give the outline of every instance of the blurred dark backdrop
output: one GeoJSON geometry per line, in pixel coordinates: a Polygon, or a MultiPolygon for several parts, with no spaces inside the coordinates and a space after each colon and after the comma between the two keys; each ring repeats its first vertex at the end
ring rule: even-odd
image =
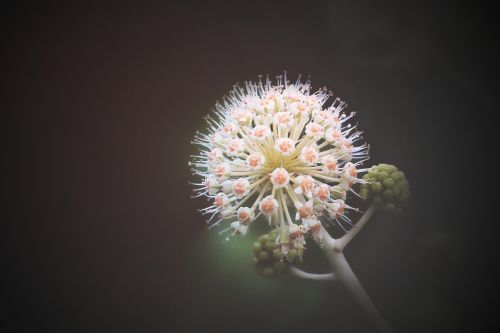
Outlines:
{"type": "Polygon", "coordinates": [[[372,298],[397,332],[462,332],[481,329],[495,318],[491,311],[498,308],[495,202],[496,164],[490,162],[498,150],[494,115],[499,109],[497,18],[493,7],[475,2],[473,6],[451,2],[342,1],[161,3],[76,1],[55,3],[17,2],[2,9],[2,77],[5,81],[1,107],[5,122],[4,141],[13,146],[5,150],[7,215],[2,222],[5,249],[2,324],[11,332],[191,332],[196,331],[289,332],[371,332],[371,326],[342,287],[285,278],[265,281],[251,270],[250,254],[243,245],[225,245],[206,228],[196,210],[203,202],[190,200],[188,161],[193,133],[204,126],[202,118],[236,81],[255,80],[258,74],[276,75],[287,69],[292,80],[299,73],[310,75],[314,88],[326,86],[349,103],[372,148],[373,163],[393,162],[406,172],[412,187],[411,205],[402,216],[377,215],[346,253],[372,298]]]}

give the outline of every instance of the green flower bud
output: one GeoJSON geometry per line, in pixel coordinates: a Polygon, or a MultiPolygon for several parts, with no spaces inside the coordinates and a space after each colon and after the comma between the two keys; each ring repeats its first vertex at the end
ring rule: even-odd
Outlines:
{"type": "Polygon", "coordinates": [[[375,168],[377,167],[372,167],[368,172],[368,176],[369,174],[370,178],[376,178],[378,171],[379,173],[378,169],[375,168]]]}
{"type": "Polygon", "coordinates": [[[387,178],[381,183],[387,188],[392,188],[395,184],[395,182],[393,178],[387,178]]]}
{"type": "Polygon", "coordinates": [[[361,192],[359,193],[362,198],[367,199],[369,196],[369,190],[367,188],[363,188],[359,191],[361,192]]]}
{"type": "Polygon", "coordinates": [[[265,243],[264,248],[267,251],[272,251],[276,248],[275,243],[273,240],[269,240],[265,243]]]}
{"type": "Polygon", "coordinates": [[[383,163],[372,167],[369,169],[367,174],[363,176],[363,179],[369,183],[360,184],[359,193],[361,197],[371,201],[380,209],[393,212],[398,212],[407,204],[410,195],[409,188],[409,184],[404,173],[400,171],[393,165],[383,163]]]}
{"type": "Polygon", "coordinates": [[[397,169],[394,165],[384,164],[386,163],[382,163],[378,165],[378,169],[381,171],[385,172],[389,174],[397,170],[397,169]]]}
{"type": "Polygon", "coordinates": [[[380,182],[376,182],[371,184],[371,190],[375,193],[379,193],[382,189],[382,184],[380,182]]]}
{"type": "Polygon", "coordinates": [[[253,248],[252,248],[254,253],[256,254],[260,253],[261,249],[262,251],[262,246],[260,242],[256,242],[253,244],[253,248]]]}
{"type": "Polygon", "coordinates": [[[382,193],[382,195],[384,199],[384,201],[388,202],[392,200],[394,196],[393,192],[391,190],[387,189],[382,193]]]}
{"type": "Polygon", "coordinates": [[[377,179],[380,181],[382,181],[389,177],[389,174],[387,172],[383,171],[382,171],[377,174],[377,179]]]}
{"type": "Polygon", "coordinates": [[[398,181],[405,178],[405,174],[401,171],[396,171],[391,174],[391,178],[392,178],[396,181],[398,181]]]}
{"type": "Polygon", "coordinates": [[[266,234],[263,235],[258,238],[259,242],[263,245],[265,245],[265,243],[269,240],[269,236],[266,234]]]}
{"type": "Polygon", "coordinates": [[[272,277],[282,273],[288,272],[287,266],[292,263],[298,262],[302,257],[303,251],[303,247],[297,247],[292,243],[285,243],[282,245],[287,245],[289,248],[287,256],[283,256],[281,250],[281,246],[276,246],[275,241],[279,234],[279,229],[273,229],[272,231],[259,237],[257,242],[254,243],[252,249],[254,254],[253,259],[256,266],[256,271],[261,275],[268,277],[272,277]]]}

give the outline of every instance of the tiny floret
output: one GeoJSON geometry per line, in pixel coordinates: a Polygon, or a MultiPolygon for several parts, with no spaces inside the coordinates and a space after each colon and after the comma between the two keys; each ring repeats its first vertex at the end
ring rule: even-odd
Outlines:
{"type": "Polygon", "coordinates": [[[315,189],[315,193],[314,193],[319,200],[323,202],[326,202],[330,197],[330,187],[326,184],[322,184],[316,188],[315,189]]]}
{"type": "Polygon", "coordinates": [[[307,197],[309,198],[312,196],[312,192],[314,188],[315,182],[314,184],[314,180],[310,175],[304,176],[305,175],[301,175],[296,178],[295,182],[298,186],[294,189],[297,194],[303,194],[307,197]]]}
{"type": "Polygon", "coordinates": [[[214,206],[218,208],[224,207],[224,206],[228,204],[229,200],[226,194],[222,193],[219,193],[215,196],[214,201],[214,206]]]}
{"type": "Polygon", "coordinates": [[[214,174],[217,178],[219,180],[225,179],[226,176],[230,175],[230,167],[228,163],[224,162],[216,166],[214,170],[214,174]]]}
{"type": "Polygon", "coordinates": [[[309,165],[314,165],[317,163],[318,159],[318,154],[317,150],[313,147],[309,146],[303,148],[300,155],[300,159],[304,164],[309,165]]]}
{"type": "Polygon", "coordinates": [[[250,132],[250,137],[255,140],[258,141],[262,141],[264,140],[271,135],[271,132],[269,126],[263,125],[256,125],[250,132]]]}
{"type": "Polygon", "coordinates": [[[251,208],[249,207],[239,207],[237,211],[237,216],[240,223],[244,225],[248,225],[250,222],[254,220],[255,216],[251,208]]]}
{"type": "Polygon", "coordinates": [[[286,169],[282,168],[276,168],[271,174],[271,183],[277,188],[282,188],[286,187],[289,183],[290,178],[289,174],[286,169]]]}
{"type": "Polygon", "coordinates": [[[307,124],[305,132],[308,137],[313,138],[316,140],[318,140],[322,137],[323,133],[323,129],[321,125],[317,123],[313,122],[311,122],[307,124]]]}
{"type": "Polygon", "coordinates": [[[259,203],[259,208],[262,213],[267,216],[271,215],[277,212],[279,205],[278,206],[278,201],[271,195],[270,195],[266,197],[259,203]]]}
{"type": "Polygon", "coordinates": [[[337,170],[338,162],[336,158],[332,155],[326,155],[322,158],[322,162],[323,168],[322,167],[323,172],[324,172],[329,175],[333,175],[337,170]]]}
{"type": "Polygon", "coordinates": [[[289,138],[279,138],[276,140],[276,144],[275,146],[276,150],[282,154],[282,155],[287,156],[291,154],[295,147],[295,141],[289,138]]]}
{"type": "Polygon", "coordinates": [[[246,162],[248,167],[254,170],[261,168],[264,165],[265,161],[265,155],[260,152],[253,152],[247,157],[246,162]]]}
{"type": "Polygon", "coordinates": [[[232,190],[236,198],[241,198],[247,195],[249,191],[250,186],[250,182],[247,179],[243,178],[238,178],[232,185],[232,190]]]}
{"type": "Polygon", "coordinates": [[[294,116],[289,112],[279,112],[275,114],[274,119],[274,123],[278,128],[282,128],[289,129],[294,123],[294,116]]]}

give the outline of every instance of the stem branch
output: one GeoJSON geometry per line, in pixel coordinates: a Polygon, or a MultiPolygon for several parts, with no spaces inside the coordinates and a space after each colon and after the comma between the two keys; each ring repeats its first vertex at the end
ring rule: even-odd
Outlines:
{"type": "Polygon", "coordinates": [[[335,276],[334,273],[323,273],[325,274],[312,273],[306,272],[296,267],[292,266],[289,267],[289,272],[294,275],[300,278],[306,279],[319,280],[335,280],[335,276]]]}
{"type": "Polygon", "coordinates": [[[346,245],[352,240],[368,221],[373,214],[376,210],[374,206],[375,205],[371,205],[361,217],[355,225],[340,238],[335,241],[335,251],[342,252],[346,245]]]}

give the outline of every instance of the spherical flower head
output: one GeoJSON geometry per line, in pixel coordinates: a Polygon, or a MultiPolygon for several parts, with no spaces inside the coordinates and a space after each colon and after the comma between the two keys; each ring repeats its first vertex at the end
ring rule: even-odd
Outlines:
{"type": "Polygon", "coordinates": [[[358,131],[348,123],[354,114],[345,112],[346,104],[338,99],[331,100],[331,93],[324,89],[312,92],[310,81],[289,83],[285,76],[279,76],[275,83],[268,79],[257,82],[245,82],[244,86],[236,86],[221,103],[216,104],[213,117],[208,117],[208,132],[198,132],[193,142],[201,147],[199,153],[193,155],[191,163],[194,173],[203,179],[196,184],[198,195],[210,197],[210,204],[201,212],[208,215],[211,227],[226,223],[226,229],[233,235],[244,235],[259,218],[262,214],[277,233],[274,241],[282,256],[289,256],[289,251],[303,250],[304,239],[309,235],[315,239],[319,237],[322,224],[344,223],[349,210],[353,208],[346,203],[355,183],[365,183],[357,177],[366,170],[361,167],[363,162],[368,159],[368,145],[364,143],[358,131]]]}

